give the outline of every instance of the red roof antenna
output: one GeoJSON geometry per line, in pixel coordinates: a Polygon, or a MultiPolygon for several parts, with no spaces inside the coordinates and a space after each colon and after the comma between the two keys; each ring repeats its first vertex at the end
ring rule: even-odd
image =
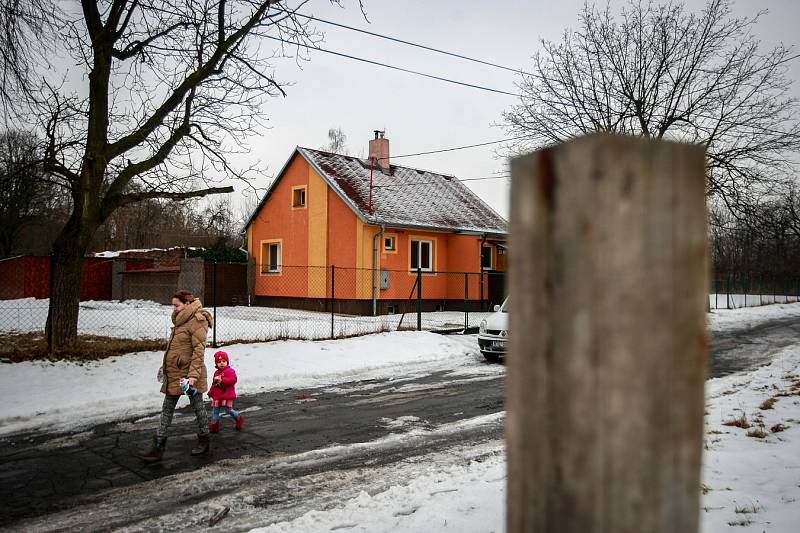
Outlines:
{"type": "Polygon", "coordinates": [[[370,157],[370,174],[369,197],[369,213],[371,214],[373,213],[372,202],[373,180],[373,176],[374,162],[375,161],[374,157],[370,157]]]}

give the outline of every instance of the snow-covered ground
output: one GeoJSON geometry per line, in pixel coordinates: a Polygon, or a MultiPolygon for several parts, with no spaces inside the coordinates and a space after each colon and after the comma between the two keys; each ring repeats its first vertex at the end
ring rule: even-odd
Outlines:
{"type": "MultiPolygon", "coordinates": [[[[769,365],[748,373],[710,380],[707,387],[706,447],[703,473],[702,522],[703,532],[740,531],[795,532],[800,517],[800,337],[797,343],[782,350],[769,365]],[[723,424],[743,414],[753,426],[749,430],[723,424]],[[747,436],[755,429],[763,429],[765,437],[747,436]],[[760,409],[770,397],[776,400],[770,409],[760,409]]],[[[480,532],[505,530],[505,462],[502,442],[491,442],[463,452],[426,456],[418,460],[375,472],[381,483],[360,480],[358,486],[337,494],[333,500],[311,499],[302,513],[288,521],[274,523],[268,507],[263,515],[264,532],[348,531],[399,532],[441,531],[480,532]]],[[[417,374],[456,368],[465,373],[504,373],[504,366],[482,364],[473,335],[445,337],[426,332],[395,332],[334,341],[288,341],[232,345],[226,348],[242,378],[240,394],[291,387],[331,386],[353,380],[417,374]]],[[[33,362],[0,365],[0,389],[4,394],[0,435],[7,435],[36,426],[44,430],[72,428],[158,410],[161,401],[155,376],[162,354],[143,352],[84,364],[33,362]]],[[[714,312],[709,315],[709,328],[716,331],[751,326],[776,318],[800,317],[800,303],[714,312]]],[[[312,453],[328,456],[348,452],[345,446],[312,453]]],[[[412,438],[413,432],[396,434],[393,438],[412,438]]],[[[405,421],[396,418],[386,424],[401,426],[405,421]]],[[[214,349],[205,352],[209,368],[214,349]]],[[[351,446],[372,446],[378,443],[362,443],[351,446]]]]}
{"type": "Polygon", "coordinates": [[[734,329],[752,328],[769,321],[782,318],[800,318],[800,304],[777,304],[728,310],[724,309],[714,310],[706,316],[709,330],[721,332],[734,329]]]}
{"type": "MultiPolygon", "coordinates": [[[[26,362],[0,365],[0,389],[5,397],[0,422],[0,436],[27,430],[59,431],[93,426],[99,423],[159,410],[163,400],[156,377],[163,356],[163,352],[139,352],[87,363],[51,362],[26,362]]],[[[481,360],[474,337],[465,343],[463,338],[444,336],[428,332],[393,332],[331,341],[275,341],[266,343],[236,344],[221,348],[229,354],[232,364],[242,378],[237,386],[237,393],[246,394],[290,388],[305,388],[360,380],[430,372],[474,365],[481,360]]],[[[205,353],[207,369],[213,369],[213,355],[216,349],[208,348],[205,353]]]]}

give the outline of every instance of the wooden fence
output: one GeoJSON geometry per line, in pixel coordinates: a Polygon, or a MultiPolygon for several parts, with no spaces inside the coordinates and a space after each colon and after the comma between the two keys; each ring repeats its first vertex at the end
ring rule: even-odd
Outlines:
{"type": "Polygon", "coordinates": [[[507,364],[508,532],[694,533],[698,531],[704,395],[707,360],[705,313],[708,301],[704,152],[701,147],[608,135],[593,135],[515,159],[512,164],[511,244],[511,346],[507,364]],[[646,291],[655,283],[659,291],[646,291]]]}

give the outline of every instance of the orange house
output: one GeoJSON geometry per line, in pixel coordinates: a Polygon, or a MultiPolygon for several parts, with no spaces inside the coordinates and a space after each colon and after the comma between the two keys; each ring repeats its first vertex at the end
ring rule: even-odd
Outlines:
{"type": "Polygon", "coordinates": [[[297,147],[246,224],[248,253],[255,261],[254,295],[258,305],[326,310],[333,293],[340,311],[361,314],[394,312],[400,303],[415,299],[418,276],[422,278],[423,305],[426,310],[445,309],[463,310],[466,302],[473,309],[501,302],[503,295],[503,275],[493,275],[506,271],[507,222],[454,176],[389,164],[389,141],[378,130],[369,144],[369,159],[364,159],[297,147]]]}

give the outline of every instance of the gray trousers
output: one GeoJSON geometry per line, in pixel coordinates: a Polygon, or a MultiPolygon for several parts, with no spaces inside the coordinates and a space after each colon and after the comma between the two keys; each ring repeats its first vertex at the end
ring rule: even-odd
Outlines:
{"type": "MultiPolygon", "coordinates": [[[[159,426],[157,432],[157,436],[161,438],[167,436],[167,431],[172,421],[176,405],[179,399],[183,395],[165,395],[161,413],[159,426]]],[[[198,434],[208,434],[208,416],[203,401],[203,396],[200,392],[190,398],[190,403],[195,413],[198,426],[198,434]]]]}

